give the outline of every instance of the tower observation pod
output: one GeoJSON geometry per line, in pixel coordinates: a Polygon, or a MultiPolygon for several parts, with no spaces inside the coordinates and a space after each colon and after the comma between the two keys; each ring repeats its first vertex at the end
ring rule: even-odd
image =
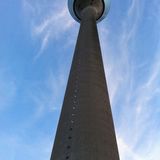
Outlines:
{"type": "Polygon", "coordinates": [[[74,19],[80,23],[80,28],[71,68],[62,108],[58,126],[51,156],[50,160],[119,160],[118,148],[117,145],[113,120],[112,115],[109,99],[103,64],[99,40],[97,28],[97,23],[104,19],[108,12],[110,4],[109,0],[68,0],[68,5],[70,13],[74,19]]]}

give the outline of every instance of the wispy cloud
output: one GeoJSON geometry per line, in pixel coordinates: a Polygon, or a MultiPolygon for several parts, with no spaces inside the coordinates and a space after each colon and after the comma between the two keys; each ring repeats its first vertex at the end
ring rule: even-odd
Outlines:
{"type": "Polygon", "coordinates": [[[27,141],[26,136],[27,135],[19,134],[13,134],[15,133],[9,134],[3,134],[1,131],[0,136],[0,140],[1,144],[0,145],[1,148],[0,153],[0,159],[7,160],[15,160],[21,158],[19,157],[23,157],[23,160],[33,159],[46,160],[50,158],[50,149],[52,144],[51,143],[51,139],[45,135],[40,135],[40,134],[33,138],[35,140],[29,141],[27,141]],[[8,155],[8,150],[11,153],[9,154],[8,155]],[[7,153],[7,157],[6,155],[7,153]]]}
{"type": "Polygon", "coordinates": [[[14,99],[14,98],[16,95],[16,89],[17,89],[15,81],[13,77],[14,76],[11,76],[8,72],[6,68],[1,67],[0,70],[0,111],[4,110],[5,109],[9,106],[13,104],[12,103],[14,99]]]}
{"type": "Polygon", "coordinates": [[[33,30],[33,35],[40,36],[42,39],[42,43],[40,51],[40,55],[41,54],[47,45],[49,41],[49,40],[53,39],[57,39],[62,36],[65,32],[73,26],[74,22],[71,18],[69,18],[68,10],[66,7],[60,10],[57,10],[55,11],[44,20],[41,24],[34,27],[33,30]]]}
{"type": "Polygon", "coordinates": [[[24,5],[23,5],[30,18],[30,22],[32,26],[31,29],[32,34],[34,38],[37,38],[41,40],[41,46],[39,52],[36,56],[36,58],[40,56],[43,52],[45,48],[46,48],[50,41],[56,40],[60,38],[70,29],[74,26],[75,22],[71,17],[69,14],[67,6],[66,1],[58,1],[51,4],[51,2],[46,1],[46,3],[44,5],[42,2],[42,4],[37,1],[37,3],[33,3],[33,2],[28,0],[24,0],[24,5]],[[47,7],[45,7],[43,6],[47,4],[48,3],[51,5],[47,7]],[[45,14],[44,12],[45,9],[45,14]]]}
{"type": "Polygon", "coordinates": [[[121,137],[117,137],[118,145],[119,143],[119,148],[120,156],[122,160],[129,160],[127,159],[132,160],[146,160],[144,159],[134,152],[133,153],[133,149],[126,143],[125,142],[121,137]]]}
{"type": "Polygon", "coordinates": [[[142,15],[143,5],[140,5],[140,2],[137,0],[132,0],[130,5],[126,11],[126,17],[123,17],[125,18],[121,20],[121,26],[119,26],[119,27],[121,31],[118,35],[115,35],[114,31],[110,33],[111,32],[106,29],[106,25],[105,23],[101,26],[100,30],[100,34],[103,54],[104,58],[104,64],[107,72],[106,73],[108,81],[109,85],[113,87],[109,88],[111,102],[114,103],[115,101],[116,95],[120,89],[120,88],[124,82],[124,80],[128,82],[131,78],[132,74],[132,68],[130,58],[130,51],[129,46],[134,43],[134,39],[139,23],[140,18],[142,15]],[[110,43],[110,36],[116,36],[116,42],[114,42],[110,43]],[[121,76],[123,73],[123,77],[121,76]]]}
{"type": "Polygon", "coordinates": [[[65,78],[63,72],[59,72],[55,75],[52,71],[50,71],[44,82],[35,82],[28,94],[36,109],[35,110],[34,119],[38,119],[41,118],[48,113],[60,109],[62,104],[65,88],[66,81],[65,83],[66,76],[65,78]]]}

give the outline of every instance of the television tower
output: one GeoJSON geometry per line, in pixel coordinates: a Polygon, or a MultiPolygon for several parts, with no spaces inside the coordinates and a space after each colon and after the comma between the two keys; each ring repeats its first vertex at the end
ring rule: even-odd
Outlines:
{"type": "Polygon", "coordinates": [[[73,59],[65,95],[61,113],[56,135],[54,144],[53,149],[50,160],[119,160],[119,157],[116,139],[109,98],[105,76],[102,58],[96,23],[101,21],[105,17],[109,10],[109,0],[68,0],[68,4],[69,10],[73,18],[80,23],[80,28],[76,46],[73,59]]]}

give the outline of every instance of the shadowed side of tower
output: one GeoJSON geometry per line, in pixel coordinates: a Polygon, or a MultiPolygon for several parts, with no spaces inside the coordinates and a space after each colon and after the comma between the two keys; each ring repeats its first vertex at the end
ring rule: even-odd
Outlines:
{"type": "MultiPolygon", "coordinates": [[[[96,22],[99,18],[101,14],[97,9],[94,2],[98,2],[95,0],[89,1],[90,3],[82,4],[88,1],[77,0],[78,6],[81,6],[80,11],[78,10],[79,18],[81,22],[80,29],[75,50],[68,82],[65,95],[61,113],[51,157],[51,160],[119,160],[118,150],[116,140],[111,110],[107,88],[104,71],[98,35],[96,22]]],[[[100,8],[104,7],[99,6],[100,8]]]]}

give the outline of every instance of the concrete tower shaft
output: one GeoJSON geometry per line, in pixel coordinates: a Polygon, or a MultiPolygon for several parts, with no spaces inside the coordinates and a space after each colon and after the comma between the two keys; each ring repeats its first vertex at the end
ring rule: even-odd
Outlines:
{"type": "Polygon", "coordinates": [[[59,122],[56,135],[52,153],[51,160],[119,160],[118,150],[117,145],[114,127],[106,82],[104,71],[100,46],[96,22],[97,18],[97,12],[94,7],[88,6],[81,11],[81,16],[80,29],[75,50],[70,73],[66,90],[63,104],[59,122]]]}

